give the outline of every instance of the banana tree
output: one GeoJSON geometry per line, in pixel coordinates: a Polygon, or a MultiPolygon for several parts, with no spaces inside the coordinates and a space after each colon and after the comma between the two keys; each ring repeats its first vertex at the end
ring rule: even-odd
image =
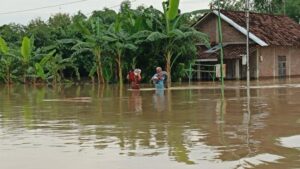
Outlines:
{"type": "Polygon", "coordinates": [[[118,76],[118,80],[121,87],[123,83],[123,75],[122,73],[124,64],[123,61],[126,50],[136,51],[137,47],[132,41],[132,36],[136,36],[135,35],[131,35],[126,31],[123,28],[122,30],[121,14],[118,14],[115,23],[112,24],[107,32],[105,38],[109,40],[108,45],[110,46],[113,57],[117,64],[118,76]]]}
{"type": "Polygon", "coordinates": [[[6,44],[5,40],[0,37],[0,46],[2,55],[1,62],[6,73],[5,81],[8,83],[11,83],[12,72],[16,70],[17,72],[19,68],[23,77],[23,82],[26,83],[26,80],[27,74],[31,69],[30,70],[30,66],[32,59],[32,45],[31,41],[28,37],[24,37],[22,43],[21,50],[20,52],[16,50],[8,48],[7,44],[6,44]],[[12,70],[12,65],[18,63],[16,62],[21,63],[21,65],[15,66],[13,71],[12,70]]]}
{"type": "Polygon", "coordinates": [[[12,75],[13,77],[12,68],[13,64],[16,59],[14,55],[13,55],[8,51],[10,50],[5,40],[1,37],[0,38],[0,78],[4,80],[6,82],[4,83],[11,84],[12,82],[12,75]]]}
{"type": "Polygon", "coordinates": [[[102,60],[103,60],[102,56],[104,51],[106,47],[106,39],[102,38],[104,37],[104,31],[106,31],[106,29],[103,24],[101,24],[100,18],[91,18],[88,22],[90,29],[81,22],[77,22],[76,25],[77,28],[81,33],[84,37],[85,41],[77,40],[77,43],[71,48],[75,51],[73,55],[77,55],[81,54],[85,52],[89,52],[93,54],[94,56],[94,64],[92,68],[89,72],[89,76],[92,77],[96,71],[97,75],[98,83],[105,83],[105,79],[103,73],[103,65],[102,60]]]}
{"type": "MultiPolygon", "coordinates": [[[[48,80],[47,77],[47,73],[46,75],[45,70],[47,66],[48,61],[51,59],[56,51],[54,49],[53,51],[51,51],[47,54],[42,56],[44,57],[40,60],[41,61],[35,63],[35,77],[39,79],[44,82],[48,80]]],[[[35,84],[35,81],[34,82],[35,84]]]]}
{"type": "Polygon", "coordinates": [[[27,79],[27,74],[30,73],[30,67],[32,63],[31,64],[32,58],[32,47],[33,47],[31,39],[30,40],[27,36],[23,37],[21,49],[21,54],[19,59],[21,60],[22,66],[23,80],[24,84],[26,83],[27,79]]]}
{"type": "Polygon", "coordinates": [[[164,25],[163,29],[152,32],[146,39],[151,42],[160,44],[164,56],[166,69],[168,78],[167,79],[167,86],[170,87],[171,85],[171,70],[172,66],[176,60],[181,54],[182,47],[186,46],[187,47],[191,45],[194,46],[196,42],[203,42],[209,47],[208,36],[202,33],[197,31],[193,28],[185,26],[186,27],[182,26],[181,21],[184,17],[191,15],[193,13],[179,14],[179,4],[180,0],[169,0],[162,3],[164,11],[164,19],[163,19],[165,23],[161,23],[161,25],[164,25]]]}
{"type": "Polygon", "coordinates": [[[57,83],[61,83],[63,76],[63,70],[64,70],[69,67],[74,69],[76,76],[78,80],[80,79],[80,75],[79,74],[78,69],[74,64],[74,58],[70,57],[71,58],[65,58],[65,59],[58,53],[57,53],[48,60],[46,65],[47,75],[46,75],[48,79],[52,79],[53,84],[56,85],[57,83]]]}
{"type": "Polygon", "coordinates": [[[41,52],[44,53],[40,59],[40,61],[37,65],[36,63],[35,66],[38,76],[43,79],[43,78],[48,82],[52,82],[52,84],[57,85],[55,84],[60,83],[64,80],[64,72],[65,70],[69,70],[73,73],[75,73],[77,80],[80,80],[80,75],[78,69],[78,68],[75,62],[76,58],[72,56],[66,58],[66,54],[63,50],[69,46],[65,45],[67,40],[58,40],[52,45],[48,46],[41,49],[41,52]]]}
{"type": "Polygon", "coordinates": [[[0,60],[0,76],[5,82],[6,83],[10,84],[11,82],[11,67],[12,61],[10,57],[7,55],[9,54],[8,52],[9,48],[8,47],[5,40],[1,37],[0,38],[0,53],[1,51],[0,60]]]}

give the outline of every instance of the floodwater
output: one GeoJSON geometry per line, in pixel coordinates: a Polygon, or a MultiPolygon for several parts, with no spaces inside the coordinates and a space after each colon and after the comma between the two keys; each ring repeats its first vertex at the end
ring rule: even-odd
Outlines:
{"type": "Polygon", "coordinates": [[[225,94],[223,99],[218,83],[207,82],[188,84],[175,84],[177,87],[164,91],[145,90],[137,91],[128,90],[126,85],[121,91],[117,86],[100,87],[89,85],[52,87],[0,86],[0,169],[7,169],[142,169],[240,169],[247,168],[270,169],[293,169],[300,168],[300,79],[289,79],[285,80],[251,81],[251,97],[247,97],[244,81],[226,81],[225,94]]]}

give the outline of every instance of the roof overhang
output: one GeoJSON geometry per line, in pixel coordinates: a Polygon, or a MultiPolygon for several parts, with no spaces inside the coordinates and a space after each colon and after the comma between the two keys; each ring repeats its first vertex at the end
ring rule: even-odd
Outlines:
{"type": "MultiPolygon", "coordinates": [[[[231,19],[226,16],[220,12],[220,16],[222,20],[223,20],[232,26],[246,36],[247,36],[247,30],[243,27],[239,25],[231,19]]],[[[264,41],[250,32],[249,33],[249,38],[261,46],[268,46],[268,44],[264,41]]],[[[214,10],[211,12],[218,16],[219,15],[217,10],[214,10]]]]}
{"type": "Polygon", "coordinates": [[[196,62],[216,62],[219,60],[216,58],[210,58],[206,59],[197,59],[196,62]]]}

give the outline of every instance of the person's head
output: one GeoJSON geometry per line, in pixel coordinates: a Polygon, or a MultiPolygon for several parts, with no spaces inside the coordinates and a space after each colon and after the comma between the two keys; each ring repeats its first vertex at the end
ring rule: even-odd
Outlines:
{"type": "Polygon", "coordinates": [[[156,72],[158,73],[162,72],[162,68],[160,67],[156,67],[156,72]]]}

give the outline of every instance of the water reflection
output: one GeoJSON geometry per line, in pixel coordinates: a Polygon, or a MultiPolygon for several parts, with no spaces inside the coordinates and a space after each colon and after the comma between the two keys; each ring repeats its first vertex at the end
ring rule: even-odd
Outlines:
{"type": "MultiPolygon", "coordinates": [[[[300,154],[298,150],[292,151],[278,143],[278,139],[299,135],[298,111],[300,102],[297,96],[298,89],[288,89],[280,91],[280,95],[286,94],[285,98],[278,97],[277,89],[250,89],[251,97],[247,96],[247,91],[240,89],[225,90],[225,95],[221,98],[221,91],[213,89],[207,90],[174,90],[160,92],[148,91],[128,91],[117,86],[96,86],[83,85],[62,87],[58,90],[54,88],[14,87],[9,90],[0,86],[0,167],[8,166],[13,159],[21,164],[27,158],[19,154],[26,152],[30,154],[38,148],[42,150],[40,154],[47,152],[66,160],[66,154],[79,160],[86,155],[94,159],[89,163],[96,164],[100,162],[108,168],[116,168],[131,163],[131,168],[140,168],[140,161],[149,166],[160,168],[214,168],[274,168],[278,165],[282,168],[292,168],[300,164],[297,160],[300,154]],[[77,99],[88,98],[89,102],[81,102],[77,99]],[[56,151],[51,153],[48,149],[56,151]]],[[[43,161],[43,156],[39,155],[37,159],[43,161]]],[[[57,168],[54,162],[49,168],[57,168]]],[[[93,166],[87,165],[88,168],[100,168],[93,166]]],[[[76,161],[71,168],[76,168],[76,161]]]]}
{"type": "Polygon", "coordinates": [[[138,113],[141,113],[143,109],[142,108],[142,98],[140,94],[140,90],[133,90],[132,89],[131,94],[129,98],[129,102],[128,106],[130,111],[138,113]]]}
{"type": "Polygon", "coordinates": [[[251,107],[250,109],[251,101],[251,94],[250,90],[251,90],[248,86],[247,91],[247,97],[246,101],[247,99],[246,105],[247,109],[243,114],[243,120],[242,125],[245,129],[246,135],[246,139],[245,137],[247,147],[248,149],[248,155],[246,156],[252,156],[254,154],[251,148],[250,141],[250,133],[251,117],[251,107]]]}
{"type": "Polygon", "coordinates": [[[166,100],[164,90],[159,90],[158,88],[153,95],[153,99],[154,107],[156,111],[161,112],[165,110],[167,105],[166,104],[166,100]]]}

